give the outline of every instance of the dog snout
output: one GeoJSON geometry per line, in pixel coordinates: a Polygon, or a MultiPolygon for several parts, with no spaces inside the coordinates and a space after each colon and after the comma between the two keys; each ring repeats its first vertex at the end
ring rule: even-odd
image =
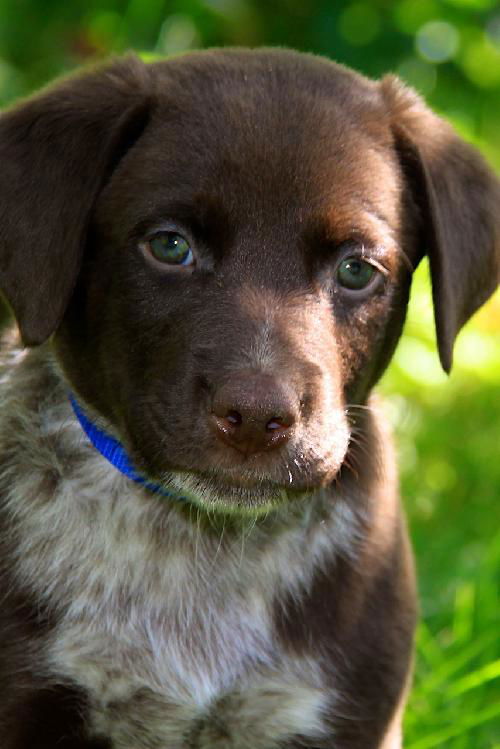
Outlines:
{"type": "Polygon", "coordinates": [[[210,418],[218,438],[225,444],[234,448],[246,456],[278,447],[288,441],[299,416],[298,399],[290,386],[277,380],[274,376],[261,373],[241,373],[232,376],[230,380],[218,387],[213,396],[210,418]]]}

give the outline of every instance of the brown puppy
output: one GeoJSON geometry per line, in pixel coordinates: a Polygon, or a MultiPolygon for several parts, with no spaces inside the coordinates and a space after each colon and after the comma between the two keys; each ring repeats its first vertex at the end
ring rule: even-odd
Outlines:
{"type": "Polygon", "coordinates": [[[399,505],[390,442],[369,402],[369,393],[389,361],[403,326],[412,270],[427,251],[430,257],[441,362],[449,371],[456,332],[497,287],[500,261],[500,186],[479,155],[392,76],[376,83],[330,62],[290,51],[222,51],[194,54],[146,66],[133,57],[66,80],[4,114],[0,120],[0,282],[28,350],[5,344],[2,357],[0,431],[0,570],[3,599],[0,614],[0,742],[3,749],[254,749],[399,748],[401,710],[409,677],[416,606],[411,556],[399,505]]]}

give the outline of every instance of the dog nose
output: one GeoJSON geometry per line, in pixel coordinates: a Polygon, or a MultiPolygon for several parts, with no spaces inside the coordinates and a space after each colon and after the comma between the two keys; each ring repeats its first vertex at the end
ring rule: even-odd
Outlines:
{"type": "Polygon", "coordinates": [[[231,377],[230,381],[218,388],[213,397],[211,418],[218,437],[225,443],[247,455],[278,447],[289,439],[298,415],[298,400],[289,386],[279,382],[271,375],[256,373],[245,373],[231,377]]]}

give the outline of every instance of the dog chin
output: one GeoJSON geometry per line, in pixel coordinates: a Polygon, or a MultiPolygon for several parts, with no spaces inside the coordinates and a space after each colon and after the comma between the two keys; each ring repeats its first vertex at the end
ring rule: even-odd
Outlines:
{"type": "Polygon", "coordinates": [[[222,512],[228,514],[257,516],[266,514],[285,505],[303,498],[313,493],[311,490],[295,490],[290,487],[284,487],[268,480],[261,480],[254,483],[247,482],[239,484],[227,481],[216,475],[201,475],[185,473],[169,473],[162,482],[167,491],[171,491],[180,498],[208,512],[222,512]]]}

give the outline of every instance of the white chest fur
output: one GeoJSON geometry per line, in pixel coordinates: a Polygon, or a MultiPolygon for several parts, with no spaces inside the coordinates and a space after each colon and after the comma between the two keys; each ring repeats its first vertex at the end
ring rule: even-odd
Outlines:
{"type": "Polygon", "coordinates": [[[165,510],[157,501],[126,482],[121,491],[98,496],[94,510],[65,527],[64,542],[59,541],[59,592],[51,592],[66,609],[47,651],[48,671],[83,686],[91,698],[94,731],[113,737],[115,747],[234,747],[271,748],[295,733],[320,735],[324,729],[322,717],[326,702],[320,669],[315,663],[288,657],[280,650],[273,633],[272,607],[279,594],[305,584],[313,569],[304,556],[304,531],[286,530],[267,551],[264,544],[257,554],[257,538],[207,538],[194,523],[190,528],[175,517],[176,539],[171,532],[175,510],[165,510]]]}
{"type": "Polygon", "coordinates": [[[319,664],[284,654],[276,640],[272,620],[275,603],[285,594],[298,594],[308,586],[316,568],[338,550],[348,553],[356,528],[355,519],[340,500],[336,510],[319,518],[314,502],[299,521],[282,516],[241,530],[203,530],[194,509],[191,519],[122,476],[91,448],[72,414],[63,387],[59,396],[30,419],[29,412],[18,412],[18,463],[11,461],[7,480],[9,509],[17,526],[18,541],[14,565],[19,581],[56,612],[58,624],[46,646],[43,669],[47,677],[79,684],[89,694],[93,731],[111,737],[115,749],[235,748],[272,749],[296,733],[317,738],[325,732],[324,712],[334,696],[325,692],[319,664]]]}

